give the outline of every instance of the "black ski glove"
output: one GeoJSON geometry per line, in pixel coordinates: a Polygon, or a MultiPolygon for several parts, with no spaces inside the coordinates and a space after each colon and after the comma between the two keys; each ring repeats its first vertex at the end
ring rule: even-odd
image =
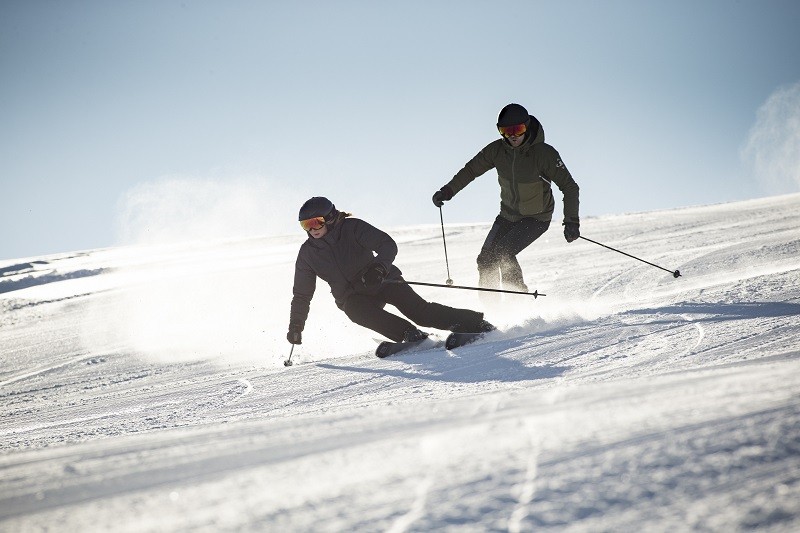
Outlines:
{"type": "Polygon", "coordinates": [[[296,345],[302,344],[302,337],[301,333],[303,329],[303,325],[295,323],[290,323],[287,335],[287,339],[289,343],[296,345]]]}
{"type": "Polygon", "coordinates": [[[367,267],[361,277],[361,281],[365,288],[370,289],[377,287],[383,282],[389,270],[383,265],[376,262],[367,267]]]}
{"type": "Polygon", "coordinates": [[[435,192],[432,198],[433,203],[437,207],[441,207],[445,201],[449,201],[453,198],[454,194],[452,190],[449,186],[445,185],[440,190],[435,192]]]}
{"type": "Polygon", "coordinates": [[[570,243],[576,240],[580,237],[579,223],[575,222],[564,222],[564,236],[567,242],[570,243]]]}

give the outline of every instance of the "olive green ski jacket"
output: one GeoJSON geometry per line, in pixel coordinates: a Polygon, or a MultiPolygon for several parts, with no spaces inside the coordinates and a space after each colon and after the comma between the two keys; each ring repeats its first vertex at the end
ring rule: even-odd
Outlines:
{"type": "Polygon", "coordinates": [[[521,146],[514,148],[504,138],[496,140],[485,147],[462,168],[447,184],[455,195],[475,179],[491,169],[496,168],[501,191],[500,216],[512,222],[528,217],[543,221],[551,221],[554,210],[554,200],[550,184],[555,183],[563,194],[564,222],[579,222],[579,188],[564,164],[555,148],[544,142],[544,131],[537,119],[531,116],[531,124],[537,126],[536,134],[529,136],[521,146]]]}

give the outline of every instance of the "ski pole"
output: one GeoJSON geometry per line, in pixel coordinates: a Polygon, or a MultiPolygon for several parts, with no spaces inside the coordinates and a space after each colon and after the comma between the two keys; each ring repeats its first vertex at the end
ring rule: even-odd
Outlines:
{"type": "Polygon", "coordinates": [[[540,296],[546,296],[546,294],[539,293],[538,290],[532,292],[517,291],[487,288],[464,286],[446,285],[431,283],[402,280],[385,280],[384,283],[402,283],[410,285],[417,285],[424,286],[448,288],[470,290],[502,293],[526,295],[532,296],[536,298],[540,296]]]}
{"type": "Polygon", "coordinates": [[[580,236],[580,238],[624,255],[642,262],[670,273],[672,274],[675,279],[681,276],[679,270],[671,271],[665,268],[655,264],[621,251],[583,236],[580,236]]]}
{"type": "Polygon", "coordinates": [[[444,226],[443,221],[442,207],[440,204],[439,208],[440,212],[440,218],[442,234],[444,250],[447,272],[447,278],[446,282],[448,286],[453,286],[453,281],[450,276],[449,266],[449,262],[447,252],[445,234],[444,226]]]}
{"type": "Polygon", "coordinates": [[[290,352],[289,357],[288,359],[284,361],[284,366],[289,367],[287,366],[292,366],[293,363],[292,363],[291,359],[295,345],[293,344],[292,344],[290,352]]]}

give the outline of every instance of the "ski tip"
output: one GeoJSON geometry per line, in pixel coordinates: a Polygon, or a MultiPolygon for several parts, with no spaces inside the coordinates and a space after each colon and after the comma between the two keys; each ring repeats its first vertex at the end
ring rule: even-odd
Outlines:
{"type": "Polygon", "coordinates": [[[416,341],[404,342],[399,342],[385,341],[379,344],[374,354],[381,359],[398,353],[415,351],[422,349],[433,348],[440,343],[434,339],[432,335],[430,335],[416,341]]]}
{"type": "Polygon", "coordinates": [[[447,338],[445,342],[445,348],[448,350],[452,350],[456,348],[470,344],[484,337],[487,332],[477,332],[475,333],[451,333],[447,338]]]}
{"type": "Polygon", "coordinates": [[[391,355],[388,344],[382,341],[376,349],[375,354],[378,358],[384,358],[390,355],[391,355]]]}

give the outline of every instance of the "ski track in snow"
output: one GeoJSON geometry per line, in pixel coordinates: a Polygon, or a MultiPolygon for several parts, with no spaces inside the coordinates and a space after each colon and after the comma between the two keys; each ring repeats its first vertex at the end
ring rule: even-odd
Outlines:
{"type": "Polygon", "coordinates": [[[534,429],[527,425],[525,426],[531,440],[530,447],[526,463],[526,470],[524,478],[522,482],[517,489],[519,493],[517,504],[511,514],[508,525],[508,532],[515,533],[523,531],[525,519],[528,517],[528,510],[535,494],[539,450],[535,442],[534,429]]]}
{"type": "MultiPolygon", "coordinates": [[[[0,530],[7,531],[263,531],[762,531],[789,532],[800,527],[800,194],[744,202],[587,219],[581,226],[586,236],[682,273],[679,278],[587,242],[566,243],[552,230],[519,257],[530,286],[549,296],[536,299],[504,298],[500,307],[485,306],[473,292],[420,287],[423,297],[451,305],[481,308],[501,330],[458,350],[433,349],[376,359],[372,333],[347,323],[320,282],[295,365],[285,368],[285,323],[297,236],[180,246],[109,249],[0,263],[0,415],[0,530]]],[[[400,245],[398,263],[408,279],[437,282],[442,270],[438,226],[389,229],[400,245]]],[[[474,285],[474,261],[489,225],[466,225],[447,228],[452,277],[460,284],[474,285]]]]}

